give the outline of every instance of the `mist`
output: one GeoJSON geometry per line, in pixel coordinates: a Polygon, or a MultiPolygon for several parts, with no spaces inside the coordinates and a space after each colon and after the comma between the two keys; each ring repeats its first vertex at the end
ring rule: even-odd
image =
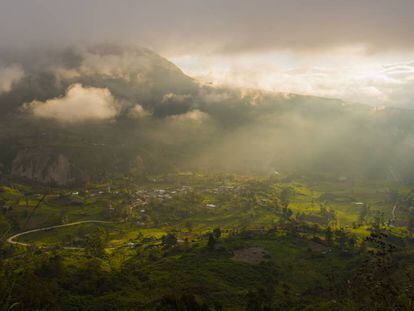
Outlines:
{"type": "Polygon", "coordinates": [[[0,306],[5,310],[412,310],[414,293],[414,40],[414,0],[403,0],[0,0],[0,306]]]}
{"type": "Polygon", "coordinates": [[[20,66],[16,65],[9,65],[11,66],[0,67],[0,93],[7,92],[9,92],[12,88],[14,83],[18,81],[23,78],[24,74],[24,73],[20,66]]]}
{"type": "Polygon", "coordinates": [[[4,63],[12,63],[15,73],[0,96],[3,125],[2,141],[10,145],[8,152],[3,152],[2,163],[11,169],[13,158],[22,150],[21,146],[61,153],[68,157],[73,164],[91,175],[114,174],[136,172],[136,163],[139,158],[141,173],[199,170],[262,174],[268,175],[277,172],[285,174],[325,174],[340,176],[410,180],[414,167],[411,163],[414,139],[411,119],[414,112],[404,109],[380,109],[360,104],[353,104],[342,100],[274,92],[253,89],[208,85],[186,76],[179,68],[150,50],[138,47],[106,44],[84,48],[48,49],[44,51],[9,54],[2,58],[4,63]],[[82,147],[76,150],[71,149],[74,144],[82,147]],[[28,146],[24,141],[33,141],[28,146]]]}
{"type": "Polygon", "coordinates": [[[153,48],[162,53],[171,52],[175,54],[196,51],[204,53],[237,53],[256,50],[289,49],[310,50],[338,46],[362,44],[372,51],[407,48],[412,49],[413,21],[412,17],[413,3],[408,0],[397,0],[392,2],[384,0],[369,0],[361,2],[356,0],[342,1],[314,0],[273,1],[261,0],[256,2],[231,0],[226,2],[215,0],[207,2],[198,0],[160,1],[94,1],[52,1],[48,0],[18,1],[4,0],[0,5],[0,39],[4,46],[31,44],[59,46],[65,45],[99,43],[105,41],[120,43],[138,42],[142,45],[153,48]]]}

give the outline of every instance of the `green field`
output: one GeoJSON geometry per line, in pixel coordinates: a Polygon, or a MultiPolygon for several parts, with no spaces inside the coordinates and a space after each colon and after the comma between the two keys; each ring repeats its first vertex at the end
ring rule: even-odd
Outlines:
{"type": "MultiPolygon", "coordinates": [[[[2,245],[2,290],[10,293],[2,298],[5,304],[31,305],[38,309],[93,310],[252,310],[274,310],[359,310],[357,299],[375,300],[378,292],[366,293],[358,289],[385,283],[363,283],[357,276],[372,273],[377,263],[378,245],[392,245],[396,248],[388,255],[399,268],[389,267],[390,276],[397,278],[405,270],[409,276],[414,250],[411,223],[403,224],[405,219],[412,217],[406,203],[411,197],[406,188],[388,182],[352,181],[328,181],[308,183],[305,179],[294,180],[278,177],[188,174],[151,177],[146,181],[115,180],[101,184],[90,184],[80,189],[44,189],[16,183],[1,186],[2,211],[0,225],[4,237],[2,245]],[[26,234],[14,240],[30,246],[10,245],[4,239],[19,232],[84,220],[104,220],[112,223],[87,223],[26,234]],[[375,244],[375,234],[384,233],[379,244],[375,244]],[[397,201],[400,206],[395,216],[392,211],[397,201]],[[373,266],[364,266],[367,261],[373,266]]],[[[390,297],[405,307],[410,303],[411,295],[407,292],[390,297]]],[[[401,288],[411,279],[399,278],[401,288]]]]}

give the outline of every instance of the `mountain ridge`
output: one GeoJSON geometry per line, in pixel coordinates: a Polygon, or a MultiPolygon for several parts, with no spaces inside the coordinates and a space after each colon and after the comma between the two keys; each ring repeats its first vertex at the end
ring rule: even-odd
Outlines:
{"type": "Polygon", "coordinates": [[[332,170],[337,174],[372,176],[376,174],[386,177],[391,166],[394,171],[409,172],[414,169],[408,160],[414,135],[413,116],[405,111],[380,114],[363,105],[347,104],[340,100],[293,94],[271,93],[258,90],[235,89],[203,85],[186,75],[175,65],[147,49],[125,49],[115,46],[102,46],[80,51],[73,50],[53,51],[49,61],[43,56],[32,55],[30,60],[40,57],[39,63],[32,64],[28,59],[19,60],[18,55],[7,60],[11,63],[18,63],[26,74],[9,92],[0,94],[0,106],[3,112],[0,125],[3,129],[0,134],[2,174],[60,185],[116,175],[141,175],[181,170],[253,171],[261,174],[281,169],[287,172],[310,171],[322,172],[332,170]],[[52,169],[62,167],[51,159],[51,171],[39,164],[37,172],[32,164],[30,154],[35,158],[65,159],[66,170],[52,169]]]}

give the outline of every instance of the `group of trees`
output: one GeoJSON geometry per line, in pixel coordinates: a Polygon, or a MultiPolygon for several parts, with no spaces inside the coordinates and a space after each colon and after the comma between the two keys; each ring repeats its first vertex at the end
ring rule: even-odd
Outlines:
{"type": "Polygon", "coordinates": [[[85,241],[85,249],[87,254],[91,256],[98,257],[103,257],[105,254],[105,247],[108,237],[108,235],[106,231],[101,228],[99,228],[87,235],[86,234],[85,241]]]}
{"type": "MultiPolygon", "coordinates": [[[[59,250],[44,252],[29,251],[14,261],[0,261],[0,303],[8,308],[27,310],[27,305],[36,310],[61,309],[63,303],[67,306],[78,307],[89,305],[99,306],[104,310],[123,305],[122,299],[118,295],[130,285],[132,289],[146,283],[150,278],[144,277],[145,271],[140,264],[129,261],[123,265],[125,269],[108,270],[103,268],[108,262],[103,252],[106,233],[98,230],[85,237],[89,243],[85,251],[87,255],[81,264],[68,266],[59,250]],[[107,294],[111,296],[112,303],[102,298],[107,294]],[[86,304],[83,295],[94,298],[86,304]]],[[[414,302],[414,275],[403,255],[403,251],[392,243],[393,237],[382,231],[374,231],[363,243],[364,247],[353,253],[353,260],[356,264],[352,266],[350,271],[338,270],[327,278],[329,287],[321,287],[313,302],[296,295],[288,285],[279,280],[279,268],[262,265],[256,269],[268,271],[262,287],[246,290],[245,299],[239,303],[247,310],[291,310],[306,305],[317,310],[324,306],[334,310],[345,310],[349,307],[359,310],[409,310],[414,302]]],[[[208,292],[195,295],[190,293],[182,295],[178,292],[153,302],[150,309],[178,311],[202,310],[223,310],[223,305],[220,301],[210,300],[208,292]]],[[[325,230],[326,240],[340,248],[351,247],[351,236],[342,230],[333,230],[328,226],[325,230]]],[[[221,228],[216,228],[208,234],[207,248],[211,251],[215,249],[216,243],[222,236],[221,228]]],[[[168,233],[161,239],[163,247],[170,248],[177,246],[177,236],[173,233],[168,233]]]]}
{"type": "Polygon", "coordinates": [[[178,241],[176,235],[173,233],[169,233],[165,235],[161,238],[161,242],[162,246],[166,249],[169,249],[177,245],[178,241]]]}
{"type": "Polygon", "coordinates": [[[321,204],[320,207],[320,214],[323,219],[327,224],[332,225],[336,225],[337,219],[336,213],[334,209],[330,207],[328,207],[324,204],[321,204]]]}
{"type": "Polygon", "coordinates": [[[359,263],[348,277],[344,277],[338,274],[330,278],[331,297],[337,301],[337,306],[342,310],[350,307],[355,310],[376,310],[380,311],[393,310],[412,310],[414,303],[414,275],[412,269],[403,258],[404,249],[400,249],[391,242],[390,237],[385,231],[377,231],[371,233],[364,241],[364,245],[367,251],[363,253],[359,259],[359,263]]]}
{"type": "Polygon", "coordinates": [[[219,228],[215,228],[212,232],[208,234],[208,241],[207,246],[209,250],[214,250],[216,244],[221,235],[221,229],[219,228]]]}
{"type": "MultiPolygon", "coordinates": [[[[283,220],[275,226],[279,234],[281,230],[288,233],[287,238],[296,242],[299,238],[313,240],[328,247],[340,257],[349,257],[352,262],[349,271],[338,270],[336,274],[328,277],[329,289],[319,284],[315,287],[315,301],[306,300],[293,291],[289,285],[278,280],[277,268],[271,269],[264,263],[248,268],[254,271],[267,271],[270,279],[263,279],[263,286],[253,289],[246,286],[240,293],[240,304],[247,310],[269,311],[298,309],[306,305],[311,310],[325,309],[334,310],[408,310],[414,306],[414,275],[399,249],[391,243],[393,237],[383,232],[381,214],[376,215],[367,205],[361,206],[360,221],[379,225],[371,227],[372,234],[362,243],[346,230],[336,227],[336,212],[322,203],[319,216],[329,225],[313,223],[294,216],[290,203],[295,191],[288,187],[281,190],[277,198],[277,211],[283,220]],[[348,254],[341,252],[348,249],[348,254]]],[[[26,310],[28,305],[35,310],[62,309],[63,305],[75,309],[87,306],[103,310],[123,306],[124,294],[147,287],[152,289],[165,286],[155,283],[157,279],[151,279],[150,273],[152,260],[144,261],[150,258],[149,251],[135,261],[129,260],[119,269],[111,265],[110,254],[105,249],[109,236],[104,230],[98,229],[84,235],[82,242],[85,256],[75,259],[58,249],[50,251],[29,249],[25,252],[19,253],[15,260],[0,261],[0,305],[5,306],[5,310],[26,310]]],[[[178,254],[183,250],[201,254],[205,257],[219,258],[220,245],[226,246],[227,230],[224,238],[221,229],[217,227],[201,237],[201,247],[188,248],[180,247],[177,231],[167,233],[159,240],[154,238],[154,248],[158,255],[156,263],[162,265],[162,260],[169,261],[175,260],[171,254],[178,254]]],[[[184,294],[181,287],[177,292],[152,301],[149,309],[186,311],[223,310],[223,304],[212,299],[209,292],[193,294],[189,293],[184,294]]],[[[271,237],[271,242],[277,235],[263,229],[261,237],[271,237]]],[[[11,247],[0,244],[0,256],[5,252],[10,252],[11,247]]],[[[187,232],[193,234],[193,226],[188,220],[185,225],[187,232]]],[[[243,240],[243,234],[233,234],[232,240],[243,240]]],[[[189,199],[198,202],[198,198],[191,193],[189,199]]],[[[313,253],[307,261],[322,255],[313,253]]],[[[137,247],[137,255],[141,251],[145,252],[144,247],[137,247]]],[[[394,201],[401,205],[404,200],[399,198],[394,201]]],[[[142,308],[141,304],[137,301],[137,309],[142,308]]],[[[411,223],[414,229],[414,216],[411,223]]],[[[250,235],[244,235],[248,240],[250,235]]]]}
{"type": "MultiPolygon", "coordinates": [[[[177,237],[175,233],[169,233],[161,237],[161,244],[165,250],[170,249],[178,245],[178,241],[177,237]]],[[[214,250],[217,242],[221,236],[222,233],[220,228],[216,227],[218,228],[213,229],[212,232],[208,233],[207,236],[207,247],[210,251],[214,250]]]]}

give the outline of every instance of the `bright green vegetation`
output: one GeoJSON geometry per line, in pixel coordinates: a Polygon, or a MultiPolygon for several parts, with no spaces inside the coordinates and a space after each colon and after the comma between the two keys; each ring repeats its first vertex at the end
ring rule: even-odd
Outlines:
{"type": "Polygon", "coordinates": [[[414,230],[413,194],[408,187],[385,182],[328,178],[302,178],[194,174],[173,174],[148,178],[144,180],[119,179],[77,188],[45,188],[9,182],[0,186],[0,228],[2,235],[0,274],[0,300],[5,310],[260,310],[410,310],[414,296],[412,287],[414,248],[412,237],[414,230]],[[35,232],[14,239],[31,246],[11,245],[5,240],[14,234],[32,229],[76,222],[83,220],[103,220],[111,223],[89,223],[35,232]]]}

